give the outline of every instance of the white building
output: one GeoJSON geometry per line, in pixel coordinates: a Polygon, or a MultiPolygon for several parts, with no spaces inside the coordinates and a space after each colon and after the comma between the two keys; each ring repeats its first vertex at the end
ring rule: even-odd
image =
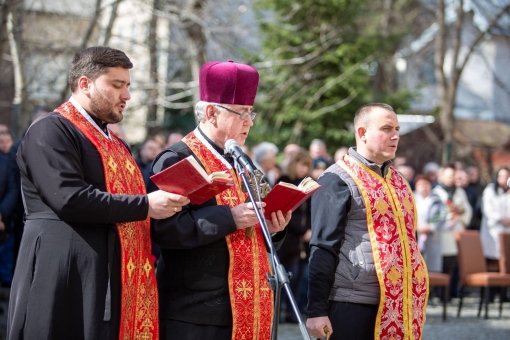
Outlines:
{"type": "MultiPolygon", "coordinates": [[[[507,69],[510,62],[510,16],[506,13],[494,28],[489,30],[489,32],[479,44],[469,59],[460,78],[454,112],[455,118],[466,119],[495,120],[510,123],[510,74],[507,69]]],[[[409,37],[406,47],[398,53],[396,65],[399,72],[400,84],[418,94],[411,107],[414,113],[432,113],[439,105],[439,85],[434,73],[434,54],[435,50],[434,41],[438,28],[437,23],[431,22],[430,26],[421,32],[419,36],[409,37]]],[[[465,1],[465,17],[461,40],[460,61],[464,58],[476,36],[487,29],[489,23],[504,6],[508,5],[509,0],[500,0],[497,8],[492,2],[484,1],[465,1]]],[[[446,0],[446,22],[450,25],[449,36],[453,30],[452,23],[456,20],[455,7],[457,2],[446,0]]],[[[444,72],[448,78],[451,72],[451,63],[453,52],[451,39],[448,39],[444,72]]],[[[422,2],[430,5],[432,1],[424,0],[422,2]]]]}
{"type": "MultiPolygon", "coordinates": [[[[170,108],[181,112],[171,119],[185,119],[194,121],[192,110],[194,105],[192,96],[199,83],[191,77],[186,46],[188,41],[182,23],[185,0],[165,4],[166,7],[157,10],[158,23],[156,31],[157,37],[157,60],[158,84],[152,84],[149,75],[149,23],[153,13],[153,1],[131,0],[118,0],[103,1],[96,18],[96,0],[24,0],[25,10],[23,20],[23,48],[21,52],[27,86],[26,106],[45,105],[54,107],[71,94],[66,90],[68,68],[73,56],[81,47],[103,45],[112,10],[118,4],[117,13],[107,45],[124,51],[134,64],[131,74],[131,98],[124,113],[125,118],[121,124],[127,132],[127,141],[132,144],[140,143],[146,138],[148,106],[156,102],[158,106],[157,120],[151,124],[160,127],[165,120],[165,110],[170,108]],[[94,29],[87,42],[83,40],[91,22],[95,22],[94,29]],[[158,90],[158,98],[150,98],[147,91],[155,86],[158,90]]],[[[232,60],[241,61],[241,48],[252,50],[258,48],[258,41],[253,33],[256,28],[254,16],[249,0],[230,1],[213,0],[202,2],[204,16],[192,18],[200,23],[207,42],[206,51],[209,60],[232,60]]]]}

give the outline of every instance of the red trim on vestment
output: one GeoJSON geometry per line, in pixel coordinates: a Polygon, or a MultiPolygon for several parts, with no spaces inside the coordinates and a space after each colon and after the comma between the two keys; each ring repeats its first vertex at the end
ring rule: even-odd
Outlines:
{"type": "Polygon", "coordinates": [[[379,281],[381,296],[378,313],[376,320],[374,339],[388,340],[407,339],[421,339],[423,327],[425,320],[425,312],[428,296],[428,275],[426,266],[418,247],[415,234],[416,226],[416,208],[414,198],[408,184],[398,172],[391,166],[385,178],[348,155],[336,163],[351,176],[357,185],[363,197],[367,212],[367,222],[376,271],[379,281]]]}
{"type": "MultiPolygon", "coordinates": [[[[151,258],[150,224],[148,216],[145,220],[141,221],[121,223],[116,224],[121,246],[121,279],[122,285],[119,339],[126,340],[140,339],[149,340],[159,340],[158,317],[158,301],[157,288],[153,264],[151,258]]],[[[112,138],[107,138],[97,129],[68,101],[55,110],[74,124],[96,148],[101,157],[104,171],[106,190],[112,194],[125,195],[146,195],[146,190],[141,173],[133,158],[120,139],[110,131],[112,138]]]]}
{"type": "MultiPolygon", "coordinates": [[[[228,280],[233,319],[233,329],[232,340],[249,339],[269,340],[271,336],[273,313],[273,292],[269,286],[267,275],[270,271],[263,234],[259,224],[254,227],[255,232],[252,237],[246,237],[244,230],[239,230],[226,237],[230,258],[228,280]]],[[[243,193],[239,177],[233,169],[228,169],[226,165],[216,156],[196,137],[195,133],[191,132],[183,140],[197,157],[200,161],[208,174],[218,171],[228,171],[234,180],[235,185],[216,196],[217,205],[227,205],[234,207],[246,201],[247,193],[243,193]]]]}

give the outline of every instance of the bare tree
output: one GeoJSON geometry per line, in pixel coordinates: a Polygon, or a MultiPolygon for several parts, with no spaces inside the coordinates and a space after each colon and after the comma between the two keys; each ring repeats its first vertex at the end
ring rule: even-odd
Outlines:
{"type": "Polygon", "coordinates": [[[463,0],[458,0],[456,11],[456,19],[453,25],[453,30],[450,30],[446,21],[446,8],[444,0],[438,0],[436,11],[436,21],[438,25],[438,29],[435,41],[435,73],[440,85],[440,105],[439,109],[440,113],[439,119],[444,138],[443,141],[443,148],[442,163],[450,162],[454,149],[454,117],[453,113],[460,79],[463,71],[469,59],[484,37],[495,27],[502,16],[510,10],[510,3],[500,9],[498,13],[494,16],[485,29],[480,30],[478,34],[467,47],[467,51],[462,57],[460,52],[465,19],[463,7],[465,5],[463,0]],[[448,36],[446,32],[452,32],[451,43],[453,53],[450,65],[450,75],[448,77],[445,71],[446,56],[448,36]]]}
{"type": "MultiPolygon", "coordinates": [[[[102,11],[101,4],[102,6],[102,0],[96,0],[95,4],[95,8],[92,17],[90,18],[88,26],[85,32],[80,45],[77,50],[82,50],[86,48],[89,44],[98,22],[100,16],[102,11]]],[[[62,102],[66,100],[68,96],[69,88],[68,84],[66,83],[61,92],[60,98],[62,102]]]]}
{"type": "MultiPolygon", "coordinates": [[[[387,93],[396,89],[396,73],[393,61],[391,57],[384,57],[379,61],[376,76],[375,74],[373,85],[375,94],[387,93]]],[[[382,36],[386,39],[389,35],[392,23],[391,17],[392,18],[394,2],[393,0],[383,0],[382,15],[380,22],[380,31],[382,36]]]]}
{"type": "Polygon", "coordinates": [[[158,75],[157,36],[158,17],[157,12],[159,9],[160,0],[152,0],[152,9],[151,18],[149,24],[149,32],[148,45],[150,62],[149,63],[149,83],[147,97],[149,98],[147,118],[147,123],[149,127],[157,123],[157,113],[158,107],[157,103],[158,93],[158,75]]]}
{"type": "MultiPolygon", "coordinates": [[[[206,39],[203,30],[203,26],[201,23],[203,16],[203,6],[205,1],[197,0],[187,0],[184,10],[182,13],[182,22],[189,38],[188,45],[188,55],[190,58],[190,64],[192,79],[198,80],[200,68],[207,60],[205,51],[206,43],[206,39]]],[[[193,95],[195,103],[199,100],[198,93],[196,90],[193,95]]]]}
{"type": "Polygon", "coordinates": [[[22,38],[22,32],[23,12],[20,7],[21,7],[22,3],[18,2],[18,6],[12,8],[7,15],[7,21],[6,25],[14,74],[14,95],[12,103],[11,122],[11,131],[15,139],[19,135],[20,126],[25,126],[28,121],[28,115],[24,115],[23,105],[26,97],[26,91],[25,72],[21,54],[22,38]]]}
{"type": "Polygon", "coordinates": [[[8,38],[8,30],[7,28],[8,16],[11,12],[11,10],[12,6],[13,8],[14,0],[4,0],[4,1],[0,6],[1,10],[0,23],[0,67],[2,66],[3,54],[4,48],[7,44],[8,38]]]}
{"type": "Polygon", "coordinates": [[[115,0],[112,5],[108,22],[107,26],[104,31],[102,43],[100,43],[100,45],[105,46],[107,46],[110,40],[112,33],[112,29],[114,24],[117,17],[118,10],[119,4],[123,1],[121,0],[115,0]]]}
{"type": "MultiPolygon", "coordinates": [[[[69,61],[75,52],[93,45],[107,45],[125,50],[136,64],[136,84],[132,91],[141,93],[139,103],[133,100],[126,115],[126,123],[133,117],[134,127],[142,125],[150,130],[152,126],[158,128],[162,122],[159,112],[170,109],[178,115],[189,115],[193,120],[192,107],[198,98],[198,78],[200,66],[208,60],[208,53],[214,60],[241,58],[239,47],[243,45],[242,37],[250,34],[248,28],[253,27],[243,21],[240,5],[245,9],[250,7],[250,3],[245,1],[201,0],[109,0],[80,1],[66,12],[53,2],[35,2],[29,5],[20,0],[0,0],[2,11],[0,15],[0,51],[15,47],[16,55],[11,51],[13,62],[3,62],[4,66],[8,65],[8,74],[14,74],[16,68],[16,102],[25,104],[27,108],[36,103],[55,105],[67,99],[69,92],[66,77],[69,61]],[[7,45],[7,9],[15,7],[20,3],[21,13],[28,18],[23,24],[23,35],[14,36],[15,45],[7,45]],[[124,8],[137,9],[142,15],[133,20],[126,19],[124,8]],[[148,124],[140,123],[139,117],[146,114],[148,124]],[[169,27],[168,34],[161,31],[162,26],[169,27]],[[1,40],[6,40],[5,47],[1,40]]],[[[24,128],[28,121],[24,119],[19,125],[24,128]]],[[[14,16],[14,29],[19,20],[14,16]]]]}

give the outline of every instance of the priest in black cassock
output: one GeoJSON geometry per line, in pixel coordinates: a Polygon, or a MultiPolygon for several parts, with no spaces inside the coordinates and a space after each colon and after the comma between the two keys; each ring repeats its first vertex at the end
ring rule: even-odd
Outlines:
{"type": "MultiPolygon", "coordinates": [[[[266,340],[270,339],[273,311],[273,295],[267,279],[269,264],[263,236],[252,203],[245,203],[247,195],[241,188],[241,180],[235,169],[232,157],[223,153],[226,140],[234,139],[242,146],[245,142],[256,115],[252,110],[260,75],[252,66],[230,62],[209,62],[202,66],[199,79],[200,101],[196,104],[195,113],[200,125],[179,142],[166,149],[154,161],[152,172],[157,173],[192,154],[208,172],[225,171],[233,178],[235,185],[200,205],[189,204],[171,218],[154,221],[152,232],[153,240],[161,247],[161,256],[158,265],[157,278],[160,297],[160,313],[161,339],[197,340],[202,339],[228,340],[233,339],[257,339],[266,340]],[[255,225],[253,234],[247,233],[245,229],[255,225]]],[[[267,222],[275,243],[283,241],[291,213],[278,211],[267,222]]]]}
{"type": "Polygon", "coordinates": [[[130,98],[129,90],[131,62],[123,52],[105,47],[92,47],[75,54],[68,76],[72,94],[71,98],[52,113],[34,122],[28,130],[18,150],[17,159],[20,170],[26,220],[25,228],[11,290],[7,330],[7,339],[128,339],[158,337],[158,301],[153,267],[150,260],[150,233],[149,218],[166,218],[181,210],[190,200],[184,197],[160,191],[146,194],[142,177],[127,145],[108,130],[107,124],[121,121],[126,103],[130,98]]]}

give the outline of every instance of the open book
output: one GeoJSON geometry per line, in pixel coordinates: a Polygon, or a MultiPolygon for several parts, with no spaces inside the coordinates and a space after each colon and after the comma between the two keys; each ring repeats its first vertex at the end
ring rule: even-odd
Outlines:
{"type": "Polygon", "coordinates": [[[231,177],[226,171],[214,172],[208,175],[203,168],[193,156],[188,157],[152,176],[151,179],[160,189],[169,192],[179,194],[183,196],[187,196],[192,204],[201,204],[233,185],[233,181],[231,177]]]}
{"type": "Polygon", "coordinates": [[[285,214],[290,210],[293,211],[297,209],[300,205],[321,187],[316,181],[309,177],[305,177],[298,186],[284,182],[278,182],[263,200],[266,204],[264,211],[265,218],[270,220],[271,213],[280,210],[285,214]]]}

